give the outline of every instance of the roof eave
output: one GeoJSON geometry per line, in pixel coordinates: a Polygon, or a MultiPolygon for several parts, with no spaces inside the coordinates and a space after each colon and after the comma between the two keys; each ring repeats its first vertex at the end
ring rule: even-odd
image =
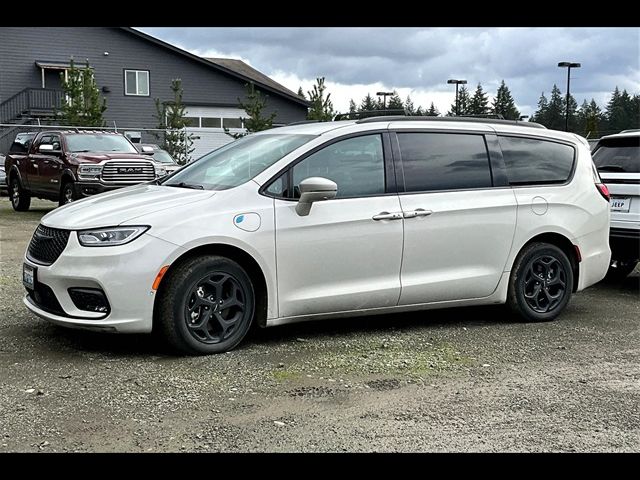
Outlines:
{"type": "Polygon", "coordinates": [[[267,90],[280,96],[296,102],[306,107],[310,107],[310,102],[294,94],[293,95],[284,93],[264,84],[226,68],[216,64],[182,49],[154,37],[131,27],[118,27],[129,33],[160,46],[166,48],[207,66],[215,68],[223,72],[240,79],[248,83],[252,83],[260,86],[262,90],[267,90]]]}

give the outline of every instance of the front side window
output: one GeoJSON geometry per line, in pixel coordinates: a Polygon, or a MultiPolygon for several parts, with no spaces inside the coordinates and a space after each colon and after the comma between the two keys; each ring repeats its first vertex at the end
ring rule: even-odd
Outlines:
{"type": "Polygon", "coordinates": [[[503,155],[509,183],[513,185],[557,184],[566,182],[571,174],[574,161],[574,148],[564,144],[543,140],[519,137],[499,136],[499,141],[503,155]]]}
{"type": "Polygon", "coordinates": [[[125,70],[125,94],[132,96],[149,96],[149,71],[139,70],[125,70]]]}
{"type": "Polygon", "coordinates": [[[478,134],[428,133],[397,133],[400,148],[405,188],[405,192],[422,192],[446,190],[485,188],[492,186],[491,174],[488,155],[484,137],[478,134]]]}
{"type": "Polygon", "coordinates": [[[246,136],[217,149],[187,165],[162,184],[169,186],[183,186],[191,188],[201,188],[211,190],[223,190],[235,187],[247,182],[291,152],[313,139],[315,135],[281,134],[259,134],[246,136]]]}
{"type": "Polygon", "coordinates": [[[67,150],[70,152],[111,152],[138,153],[136,149],[124,136],[111,134],[68,134],[66,137],[67,150]]]}
{"type": "Polygon", "coordinates": [[[295,197],[299,197],[299,185],[302,180],[311,177],[323,177],[334,181],[337,185],[337,198],[380,195],[385,193],[385,177],[382,139],[380,133],[352,138],[336,142],[316,152],[295,165],[292,170],[295,197]]]}

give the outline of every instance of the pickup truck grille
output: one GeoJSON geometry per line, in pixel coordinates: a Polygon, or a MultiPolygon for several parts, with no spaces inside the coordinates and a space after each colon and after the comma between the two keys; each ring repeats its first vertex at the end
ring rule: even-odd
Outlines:
{"type": "Polygon", "coordinates": [[[130,183],[132,184],[150,181],[155,179],[155,169],[153,163],[146,161],[108,161],[103,165],[102,174],[102,181],[108,183],[130,183]]]}
{"type": "Polygon", "coordinates": [[[28,247],[27,258],[36,263],[43,265],[51,265],[56,261],[66,246],[71,231],[51,228],[39,224],[34,234],[28,247]]]}

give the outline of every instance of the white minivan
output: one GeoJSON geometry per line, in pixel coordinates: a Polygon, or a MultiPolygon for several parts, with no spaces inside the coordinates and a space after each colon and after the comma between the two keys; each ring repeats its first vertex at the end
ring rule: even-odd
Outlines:
{"type": "Polygon", "coordinates": [[[222,353],[237,346],[253,323],[263,327],[304,320],[472,305],[507,304],[524,321],[548,321],[558,316],[574,293],[602,280],[609,265],[609,195],[593,164],[588,144],[582,137],[528,123],[466,118],[381,117],[358,120],[291,125],[249,135],[209,154],[162,179],[73,202],[44,216],[27,249],[22,276],[27,292],[23,303],[35,314],[59,325],[116,332],[149,332],[157,329],[174,348],[190,354],[222,353]]]}

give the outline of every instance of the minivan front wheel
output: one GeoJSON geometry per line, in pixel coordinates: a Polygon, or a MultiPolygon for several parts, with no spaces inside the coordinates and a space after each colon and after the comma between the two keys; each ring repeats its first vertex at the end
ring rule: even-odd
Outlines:
{"type": "Polygon", "coordinates": [[[565,253],[555,245],[544,243],[533,243],[525,248],[517,257],[511,273],[508,293],[507,304],[522,320],[536,322],[553,320],[559,315],[569,302],[571,296],[573,284],[573,272],[570,261],[565,253]]]}
{"type": "Polygon", "coordinates": [[[174,349],[187,354],[209,354],[226,352],[237,346],[246,335],[254,317],[255,295],[251,279],[241,266],[229,258],[212,255],[206,255],[192,258],[178,265],[170,273],[159,293],[156,326],[160,329],[163,336],[174,349]]]}

